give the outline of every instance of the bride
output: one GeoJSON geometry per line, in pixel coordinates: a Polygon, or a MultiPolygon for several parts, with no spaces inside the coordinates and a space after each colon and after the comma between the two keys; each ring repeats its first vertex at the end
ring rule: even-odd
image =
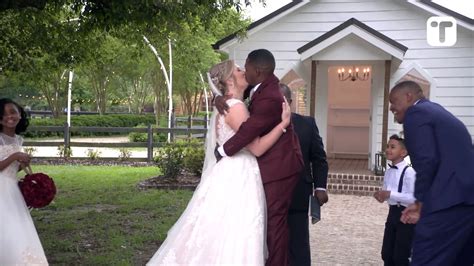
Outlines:
{"type": "Polygon", "coordinates": [[[290,122],[290,109],[287,103],[283,103],[282,121],[270,132],[264,136],[256,139],[244,149],[231,157],[225,157],[216,164],[216,159],[213,152],[216,144],[221,145],[234,135],[241,123],[245,121],[249,116],[246,105],[242,100],[244,91],[248,85],[245,78],[245,72],[231,60],[227,60],[212,67],[208,76],[211,87],[216,94],[232,96],[227,102],[230,108],[227,114],[223,116],[214,111],[211,120],[211,126],[206,141],[206,156],[201,181],[187,207],[181,216],[169,232],[166,239],[147,265],[264,265],[266,257],[266,209],[265,196],[256,157],[262,155],[276,142],[290,122]]]}

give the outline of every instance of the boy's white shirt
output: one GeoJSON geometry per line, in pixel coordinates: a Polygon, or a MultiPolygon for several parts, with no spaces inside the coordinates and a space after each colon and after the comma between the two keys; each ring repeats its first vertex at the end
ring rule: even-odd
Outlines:
{"type": "Polygon", "coordinates": [[[406,207],[410,204],[415,202],[414,191],[415,186],[416,172],[412,167],[408,167],[405,173],[402,188],[402,192],[398,193],[398,186],[401,175],[405,166],[409,164],[404,160],[395,165],[399,169],[392,168],[388,168],[385,173],[384,178],[383,190],[391,191],[390,196],[387,202],[390,205],[395,205],[399,204],[406,207]]]}

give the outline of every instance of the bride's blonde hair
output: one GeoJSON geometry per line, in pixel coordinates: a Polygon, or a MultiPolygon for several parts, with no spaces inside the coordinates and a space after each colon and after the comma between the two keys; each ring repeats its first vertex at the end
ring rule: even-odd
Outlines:
{"type": "Polygon", "coordinates": [[[235,65],[234,61],[229,59],[219,63],[213,66],[209,71],[210,76],[213,83],[222,93],[222,96],[226,94],[228,90],[226,82],[228,79],[232,77],[233,72],[235,65]]]}

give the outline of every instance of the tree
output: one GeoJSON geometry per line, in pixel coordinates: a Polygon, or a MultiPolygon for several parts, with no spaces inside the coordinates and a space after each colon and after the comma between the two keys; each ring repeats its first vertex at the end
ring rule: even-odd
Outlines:
{"type": "Polygon", "coordinates": [[[119,98],[126,98],[128,102],[129,112],[141,113],[147,103],[153,103],[152,73],[152,69],[155,67],[155,63],[153,55],[149,53],[143,45],[139,44],[137,45],[124,45],[116,54],[117,67],[114,80],[117,85],[116,96],[119,98]]]}
{"type": "MultiPolygon", "coordinates": [[[[179,27],[185,23],[192,23],[197,17],[205,28],[209,28],[213,20],[228,9],[241,10],[243,4],[250,4],[250,0],[241,1],[229,0],[183,0],[179,1],[159,0],[152,1],[144,0],[93,0],[89,1],[79,0],[22,0],[18,1],[0,1],[0,29],[2,33],[0,37],[0,68],[5,69],[19,69],[24,61],[28,61],[29,57],[42,52],[43,48],[47,48],[52,38],[60,41],[67,38],[73,34],[58,34],[57,28],[68,27],[68,21],[76,22],[74,28],[68,31],[77,35],[87,34],[94,29],[102,32],[107,32],[125,27],[131,27],[136,30],[128,33],[127,38],[138,40],[142,34],[148,35],[162,31],[167,38],[170,32],[179,32],[179,27]],[[48,17],[56,20],[44,20],[48,17]]],[[[74,46],[76,42],[66,42],[74,46]]],[[[259,0],[260,4],[265,2],[263,0],[259,0]]],[[[62,51],[71,51],[67,49],[62,51]]]]}
{"type": "Polygon", "coordinates": [[[195,20],[192,24],[187,24],[183,26],[177,44],[177,48],[180,52],[176,56],[175,76],[187,78],[181,78],[174,83],[174,87],[180,96],[183,108],[188,115],[195,115],[199,110],[203,96],[202,83],[199,73],[206,73],[212,65],[222,60],[222,55],[209,48],[219,39],[220,39],[232,33],[240,31],[246,27],[250,22],[249,20],[243,20],[240,14],[231,9],[225,9],[218,16],[212,19],[210,27],[206,28],[199,20],[195,20]]]}
{"type": "Polygon", "coordinates": [[[0,59],[1,75],[20,80],[26,85],[33,89],[34,93],[40,94],[45,97],[49,107],[55,117],[61,115],[63,107],[67,104],[65,97],[67,88],[60,79],[65,70],[70,69],[76,61],[82,59],[87,49],[83,44],[87,43],[87,34],[83,34],[77,31],[77,24],[68,22],[68,17],[72,14],[72,10],[55,6],[48,6],[40,11],[34,9],[12,10],[2,11],[0,18],[0,28],[5,34],[0,35],[0,59]]]}
{"type": "MultiPolygon", "coordinates": [[[[29,0],[23,0],[17,4],[0,5],[0,77],[10,79],[21,76],[26,85],[45,97],[57,117],[66,103],[67,85],[60,78],[64,70],[75,69],[76,74],[73,84],[80,83],[80,93],[85,97],[94,97],[97,111],[104,114],[111,101],[133,95],[136,99],[129,98],[129,106],[137,111],[142,110],[144,104],[154,101],[157,117],[167,106],[167,95],[162,74],[155,60],[143,42],[142,35],[148,36],[168,64],[168,38],[173,40],[174,75],[175,91],[183,102],[188,114],[196,112],[202,87],[199,80],[199,73],[204,73],[213,64],[220,60],[221,55],[212,51],[211,44],[228,34],[244,29],[249,21],[243,21],[236,8],[240,5],[229,0],[172,1],[164,0],[149,1],[139,0],[108,1],[98,0],[89,1],[77,0],[51,0],[32,8],[29,0]]],[[[12,86],[13,82],[3,82],[12,86]]]]}
{"type": "Polygon", "coordinates": [[[94,48],[89,51],[87,60],[81,63],[81,71],[88,80],[93,92],[95,98],[96,110],[100,114],[105,114],[107,107],[107,103],[110,95],[109,91],[111,79],[113,79],[115,73],[118,69],[118,65],[116,59],[116,53],[120,50],[123,45],[120,40],[108,34],[103,35],[99,32],[95,32],[96,38],[92,44],[94,48]]]}

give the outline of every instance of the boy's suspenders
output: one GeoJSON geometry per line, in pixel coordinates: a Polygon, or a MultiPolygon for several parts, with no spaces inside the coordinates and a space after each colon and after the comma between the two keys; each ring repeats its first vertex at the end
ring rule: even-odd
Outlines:
{"type": "MultiPolygon", "coordinates": [[[[406,171],[409,166],[410,168],[410,165],[406,165],[403,170],[400,177],[398,187],[398,192],[400,193],[402,192],[403,182],[404,176],[406,171]]],[[[397,206],[400,207],[400,202],[397,202],[397,206]]]]}

